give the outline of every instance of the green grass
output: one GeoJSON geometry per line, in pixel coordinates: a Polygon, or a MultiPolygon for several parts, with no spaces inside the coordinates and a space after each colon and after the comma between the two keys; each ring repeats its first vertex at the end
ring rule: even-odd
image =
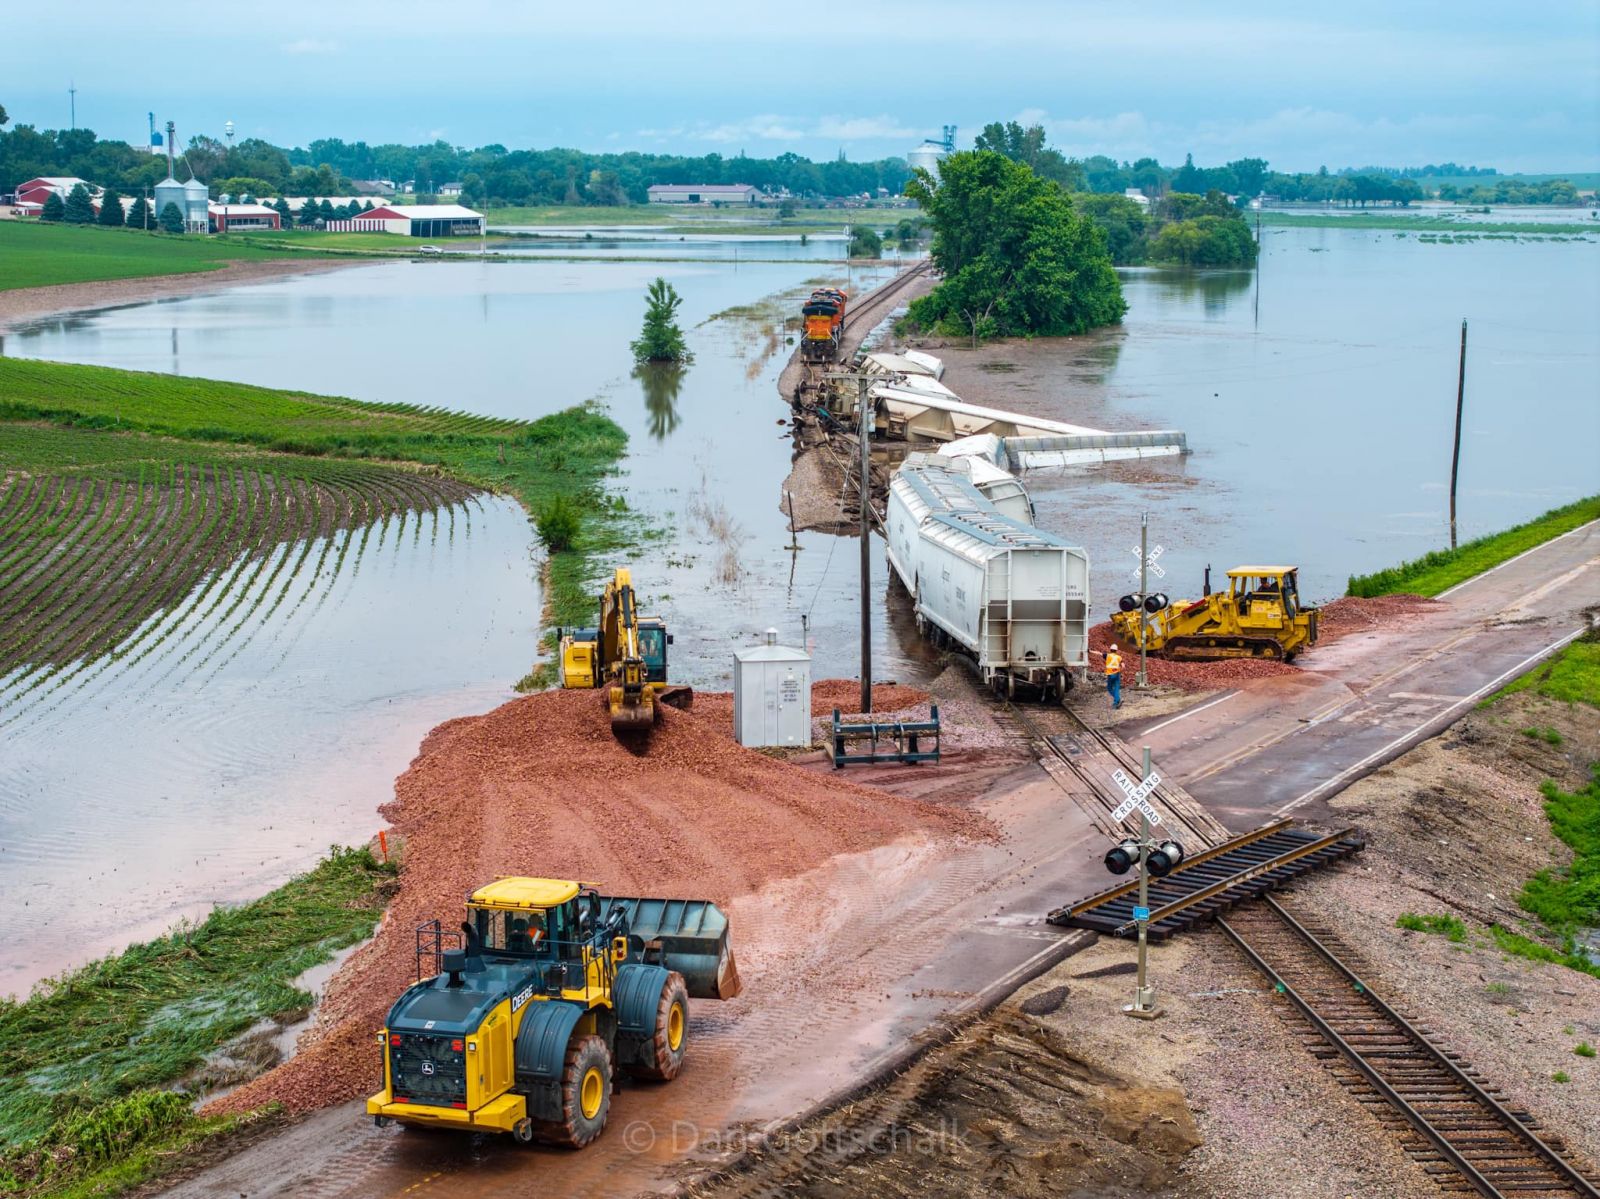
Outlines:
{"type": "Polygon", "coordinates": [[[202,236],[173,236],[94,226],[71,226],[9,220],[0,222],[0,290],[217,270],[232,261],[255,261],[274,257],[271,251],[234,239],[223,241],[202,236]]]}
{"type": "Polygon", "coordinates": [[[1575,953],[1574,934],[1581,928],[1600,926],[1600,764],[1595,765],[1587,785],[1570,793],[1548,780],[1541,785],[1545,812],[1555,836],[1573,851],[1573,862],[1565,868],[1545,868],[1528,881],[1519,896],[1519,904],[1564,942],[1564,953],[1575,953]]]}
{"type": "Polygon", "coordinates": [[[780,218],[775,207],[706,209],[697,206],[633,205],[622,207],[575,207],[561,206],[492,208],[484,211],[490,228],[520,226],[547,228],[661,226],[660,235],[781,233],[808,234],[841,232],[847,224],[865,224],[879,231],[892,226],[913,213],[905,209],[840,209],[800,208],[793,217],[780,218]]]}
{"type": "Polygon", "coordinates": [[[1522,735],[1532,740],[1539,740],[1554,746],[1560,746],[1564,740],[1562,734],[1556,729],[1552,727],[1539,728],[1534,726],[1520,730],[1522,735]]]}
{"type": "Polygon", "coordinates": [[[1464,942],[1467,938],[1467,931],[1463,922],[1457,918],[1449,915],[1423,915],[1407,912],[1396,918],[1396,926],[1400,928],[1445,936],[1451,942],[1464,942]]]}
{"type": "Polygon", "coordinates": [[[1587,1042],[1580,1042],[1578,1045],[1574,1046],[1572,1051],[1575,1055],[1586,1058],[1595,1058],[1597,1052],[1595,1048],[1587,1042]]]}
{"type": "Polygon", "coordinates": [[[1429,231],[1474,234],[1519,234],[1535,237],[1579,234],[1600,235],[1600,222],[1572,220],[1569,208],[1552,212],[1550,221],[1514,221],[1470,220],[1464,215],[1427,215],[1389,210],[1351,213],[1343,216],[1332,212],[1307,213],[1266,210],[1259,213],[1264,227],[1300,227],[1369,230],[1429,231]]]}
{"type": "Polygon", "coordinates": [[[1552,1081],[1563,1084],[1570,1082],[1570,1076],[1567,1072],[1558,1070],[1552,1074],[1552,1081]]]}
{"type": "Polygon", "coordinates": [[[168,1087],[196,1068],[207,1055],[261,1019],[305,1010],[312,998],[292,985],[295,978],[341,949],[371,935],[395,871],[377,862],[366,849],[335,849],[315,868],[256,901],[233,908],[219,908],[203,921],[43,983],[24,1001],[0,1000],[0,1142],[8,1151],[46,1135],[63,1118],[77,1119],[140,1091],[168,1087]]]}
{"type": "MultiPolygon", "coordinates": [[[[1548,698],[1569,703],[1583,703],[1600,708],[1600,635],[1588,634],[1565,647],[1561,652],[1512,682],[1484,701],[1479,707],[1488,707],[1507,696],[1528,690],[1548,698]]],[[[1562,744],[1561,734],[1554,729],[1538,730],[1523,730],[1556,745],[1562,744]]]]}
{"type": "Polygon", "coordinates": [[[1535,519],[1501,532],[1476,539],[1453,550],[1435,550],[1420,558],[1373,574],[1349,577],[1347,595],[1363,597],[1400,593],[1434,596],[1551,539],[1600,518],[1600,496],[1591,496],[1548,512],[1535,519]]]}

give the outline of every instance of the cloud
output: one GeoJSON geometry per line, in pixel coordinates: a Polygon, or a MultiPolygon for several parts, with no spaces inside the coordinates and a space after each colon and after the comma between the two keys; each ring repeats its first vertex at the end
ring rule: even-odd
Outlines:
{"type": "Polygon", "coordinates": [[[819,118],[810,132],[811,136],[841,141],[872,140],[898,140],[921,139],[930,130],[914,129],[887,115],[880,115],[875,117],[854,117],[826,116],[819,118]]]}
{"type": "Polygon", "coordinates": [[[930,131],[911,127],[888,115],[857,117],[834,115],[808,119],[779,114],[761,114],[731,122],[639,129],[638,137],[660,142],[685,139],[724,144],[771,142],[789,143],[810,139],[826,140],[835,143],[865,141],[904,141],[920,139],[930,131]]]}
{"type": "Polygon", "coordinates": [[[338,43],[330,40],[306,38],[282,45],[282,52],[293,55],[328,55],[337,53],[339,48],[338,43]]]}

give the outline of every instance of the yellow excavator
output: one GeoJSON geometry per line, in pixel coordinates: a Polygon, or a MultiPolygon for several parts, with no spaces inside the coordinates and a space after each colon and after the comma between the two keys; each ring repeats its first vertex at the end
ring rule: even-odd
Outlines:
{"type": "Polygon", "coordinates": [[[1142,635],[1146,651],[1154,656],[1198,660],[1256,657],[1288,661],[1318,640],[1318,610],[1299,603],[1296,567],[1284,565],[1245,565],[1227,571],[1228,589],[1211,592],[1209,566],[1203,598],[1169,603],[1162,594],[1122,596],[1112,622],[1116,639],[1125,649],[1138,650],[1142,635]]]}
{"type": "Polygon", "coordinates": [[[673,641],[660,617],[639,617],[629,568],[617,568],[600,598],[600,624],[594,628],[558,629],[559,655],[558,677],[562,689],[604,689],[613,729],[618,735],[648,731],[658,721],[661,702],[685,709],[693,703],[693,689],[667,683],[668,647],[673,641]]]}

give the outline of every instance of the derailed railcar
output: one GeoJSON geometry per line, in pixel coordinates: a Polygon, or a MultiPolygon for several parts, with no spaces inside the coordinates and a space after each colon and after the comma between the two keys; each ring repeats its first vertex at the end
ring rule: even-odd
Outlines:
{"type": "MultiPolygon", "coordinates": [[[[1087,667],[1088,561],[1086,552],[1008,513],[982,492],[960,460],[947,462],[933,455],[911,455],[890,481],[886,521],[889,564],[913,598],[918,630],[939,644],[955,644],[974,659],[981,678],[1000,692],[1045,699],[1062,697],[1071,686],[1075,672],[1087,667]]],[[[1013,513],[1022,514],[1015,501],[1002,500],[1013,513]]]]}

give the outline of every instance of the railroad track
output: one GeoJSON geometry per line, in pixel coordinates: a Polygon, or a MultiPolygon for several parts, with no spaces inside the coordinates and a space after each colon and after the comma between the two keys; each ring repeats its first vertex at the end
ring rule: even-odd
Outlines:
{"type": "MultiPolygon", "coordinates": [[[[1293,820],[1283,819],[1189,856],[1172,873],[1148,883],[1149,938],[1157,942],[1219,916],[1231,907],[1266,894],[1271,889],[1363,849],[1365,841],[1350,829],[1325,835],[1298,827],[1293,820]]],[[[1132,916],[1139,892],[1136,878],[1048,913],[1047,921],[1058,926],[1082,928],[1110,935],[1125,935],[1137,929],[1132,916]]]]}
{"type": "Polygon", "coordinates": [[[1238,910],[1216,924],[1297,1010],[1306,1043],[1380,1120],[1399,1134],[1403,1145],[1446,1193],[1543,1199],[1600,1199],[1594,1168],[1575,1162],[1560,1139],[1544,1132],[1529,1113],[1509,1109],[1497,1091],[1376,994],[1337,952],[1337,935],[1308,917],[1296,916],[1268,895],[1238,910]]]}
{"type": "MultiPolygon", "coordinates": [[[[1047,771],[1078,801],[1107,836],[1116,838],[1137,830],[1137,821],[1114,822],[1110,814],[1125,798],[1110,777],[1119,767],[1136,779],[1143,774],[1142,761],[1122,739],[1089,725],[1077,713],[1064,706],[1025,707],[1003,698],[999,699],[1001,724],[1010,724],[1018,736],[1034,744],[1047,771]]],[[[1164,826],[1190,853],[1228,841],[1232,834],[1180,787],[1165,780],[1152,795],[1164,815],[1164,826]]]]}

